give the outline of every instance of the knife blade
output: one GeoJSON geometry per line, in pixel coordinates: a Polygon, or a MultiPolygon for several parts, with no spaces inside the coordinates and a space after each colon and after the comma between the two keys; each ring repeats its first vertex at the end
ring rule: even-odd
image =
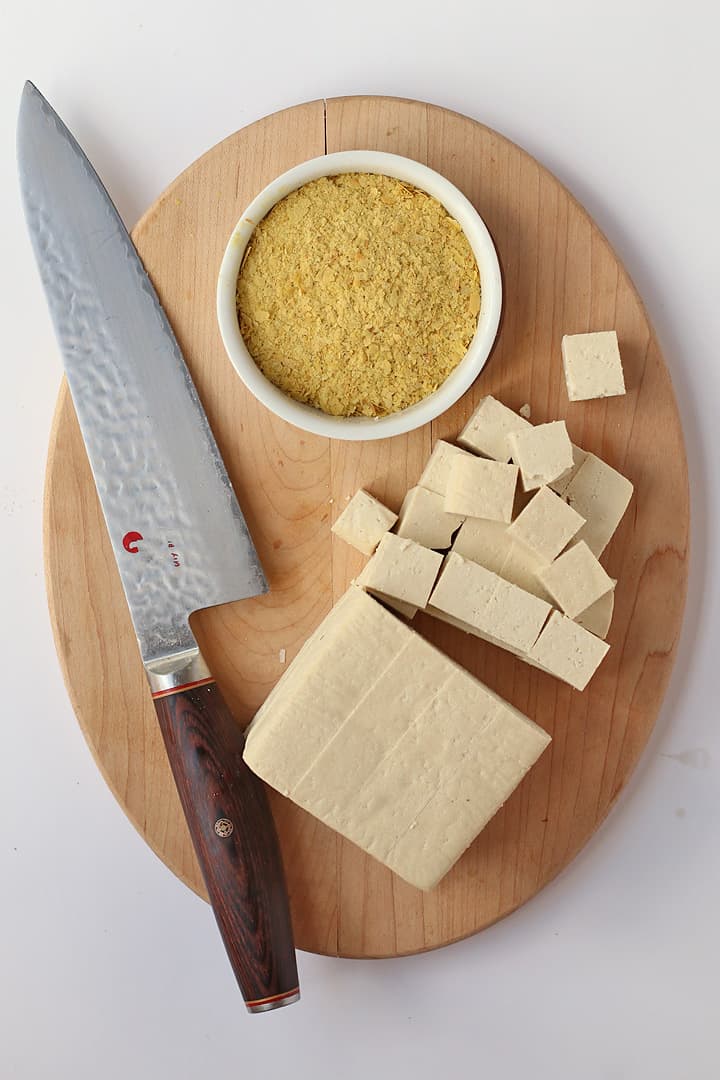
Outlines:
{"type": "Polygon", "coordinates": [[[243,736],[220,694],[190,628],[189,616],[199,609],[267,592],[266,579],[205,414],[169,321],[115,206],[76,140],[34,85],[27,83],[22,94],[17,139],[21,191],[28,227],[76,411],[172,769],[210,900],[234,971],[250,1012],[262,1012],[297,1001],[299,993],[288,901],[278,843],[264,787],[242,761],[243,736]]]}

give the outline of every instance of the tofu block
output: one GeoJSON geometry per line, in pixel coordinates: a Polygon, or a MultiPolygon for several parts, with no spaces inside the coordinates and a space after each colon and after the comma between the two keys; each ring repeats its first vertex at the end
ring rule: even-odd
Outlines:
{"type": "Polygon", "coordinates": [[[633,484],[618,472],[593,454],[588,453],[563,493],[568,504],[586,519],[586,523],[577,534],[577,539],[585,541],[596,556],[600,556],[615,532],[629,504],[633,491],[633,484]]]}
{"type": "Polygon", "coordinates": [[[582,449],[572,444],[573,464],[571,468],[567,470],[559,477],[547,485],[552,490],[559,495],[563,495],[572,480],[585,459],[589,455],[582,449]]]}
{"type": "Polygon", "coordinates": [[[539,573],[540,580],[561,609],[569,618],[574,618],[605,594],[613,589],[615,583],[606,572],[585,542],[581,541],[574,544],[551,564],[539,573]]]}
{"type": "Polygon", "coordinates": [[[609,649],[608,645],[568,617],[554,611],[529,653],[529,659],[547,672],[561,679],[582,692],[585,688],[609,649]]]}
{"type": "Polygon", "coordinates": [[[455,456],[451,463],[444,504],[446,512],[472,517],[510,523],[512,515],[518,472],[517,466],[469,455],[464,457],[455,456]]]}
{"type": "Polygon", "coordinates": [[[463,515],[444,512],[444,496],[417,485],[408,491],[403,502],[395,535],[413,540],[427,548],[436,549],[448,549],[451,545],[453,535],[464,521],[463,515]]]}
{"type": "Polygon", "coordinates": [[[524,489],[528,491],[548,484],[573,467],[573,456],[572,447],[564,421],[554,421],[509,434],[508,438],[512,459],[520,468],[524,489]]]}
{"type": "Polygon", "coordinates": [[[452,546],[453,552],[481,565],[528,592],[548,602],[553,601],[539,579],[538,572],[548,564],[522,545],[512,542],[509,536],[509,527],[503,523],[469,518],[461,527],[452,546]]]}
{"type": "Polygon", "coordinates": [[[276,685],[248,729],[244,757],[249,767],[262,779],[419,889],[431,889],[449,870],[508,797],[551,740],[546,733],[410,629],[361,590],[351,587],[321,624],[276,685]]]}
{"type": "Polygon", "coordinates": [[[585,523],[585,519],[561,498],[547,487],[542,486],[528,504],[508,528],[508,536],[513,540],[525,545],[542,561],[549,563],[555,559],[585,523]]]}
{"type": "Polygon", "coordinates": [[[419,486],[436,493],[445,496],[449,478],[451,462],[457,456],[472,458],[473,456],[461,448],[443,440],[438,440],[436,443],[418,482],[419,486]]]}
{"type": "Polygon", "coordinates": [[[361,488],[355,494],[332,526],[332,532],[364,554],[371,555],[375,550],[383,535],[391,529],[398,519],[397,515],[361,488]]]}
{"type": "Polygon", "coordinates": [[[357,584],[370,591],[380,593],[389,598],[402,601],[416,607],[424,607],[428,600],[443,561],[442,555],[411,540],[387,533],[383,537],[374,555],[365,566],[357,579],[357,584]]]}
{"type": "Polygon", "coordinates": [[[528,421],[491,396],[487,396],[482,400],[457,439],[460,445],[476,453],[498,461],[507,463],[512,455],[506,437],[512,432],[523,430],[531,427],[528,421]]]}
{"type": "Polygon", "coordinates": [[[609,631],[614,610],[614,590],[606,593],[591,605],[574,618],[576,622],[599,638],[605,639],[609,631]]]}
{"type": "Polygon", "coordinates": [[[565,378],[569,401],[580,401],[622,395],[626,392],[621,358],[616,330],[563,336],[561,346],[565,378]]]}
{"type": "Polygon", "coordinates": [[[482,566],[452,552],[446,557],[442,572],[430,597],[430,605],[469,625],[497,642],[526,653],[535,641],[551,610],[550,604],[500,577],[482,566]]]}

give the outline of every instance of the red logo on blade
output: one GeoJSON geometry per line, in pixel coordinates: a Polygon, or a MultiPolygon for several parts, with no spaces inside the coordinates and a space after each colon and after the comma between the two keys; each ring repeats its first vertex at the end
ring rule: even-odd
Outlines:
{"type": "Polygon", "coordinates": [[[137,553],[138,551],[137,541],[143,540],[143,536],[139,532],[131,531],[124,536],[122,542],[124,549],[130,553],[137,553]]]}

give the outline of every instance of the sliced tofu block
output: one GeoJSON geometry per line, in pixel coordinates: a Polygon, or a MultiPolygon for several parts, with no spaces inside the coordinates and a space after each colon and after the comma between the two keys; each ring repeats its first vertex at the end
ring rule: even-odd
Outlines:
{"type": "Polygon", "coordinates": [[[366,589],[417,607],[425,607],[442,564],[442,555],[410,540],[387,532],[382,539],[375,553],[356,580],[359,585],[366,589]]]}
{"type": "Polygon", "coordinates": [[[468,455],[463,457],[455,456],[451,462],[444,504],[446,512],[507,523],[511,522],[518,471],[517,466],[468,455]]]}
{"type": "Polygon", "coordinates": [[[457,446],[439,439],[436,443],[418,482],[418,486],[445,496],[450,472],[451,461],[458,456],[473,458],[471,454],[457,446]]]}
{"type": "Polygon", "coordinates": [[[573,465],[554,481],[550,482],[547,486],[559,495],[563,495],[572,480],[587,456],[587,452],[572,443],[573,465]]]}
{"type": "Polygon", "coordinates": [[[616,330],[569,335],[562,337],[562,355],[566,385],[570,401],[580,401],[622,395],[626,392],[621,358],[616,330]]]}
{"type": "Polygon", "coordinates": [[[544,670],[568,683],[578,690],[584,690],[609,648],[607,644],[566,616],[554,610],[529,653],[529,660],[534,662],[544,670]]]}
{"type": "Polygon", "coordinates": [[[355,494],[332,526],[332,531],[343,540],[365,554],[370,555],[374,552],[383,535],[390,530],[398,519],[397,515],[361,488],[355,494]]]}
{"type": "Polygon", "coordinates": [[[559,606],[570,618],[574,618],[605,594],[614,588],[615,583],[606,572],[585,542],[581,541],[574,544],[551,564],[539,573],[540,580],[559,606]]]}
{"type": "Polygon", "coordinates": [[[442,572],[430,598],[431,606],[451,615],[498,642],[526,653],[535,641],[551,610],[550,604],[516,586],[483,567],[452,552],[446,557],[442,572]]]}
{"type": "Polygon", "coordinates": [[[596,556],[600,556],[615,532],[629,504],[633,491],[633,484],[618,472],[593,454],[588,453],[563,493],[564,500],[586,519],[586,523],[577,534],[577,540],[584,540],[596,556]]]}
{"type": "Polygon", "coordinates": [[[554,421],[511,433],[508,438],[512,459],[519,466],[525,492],[548,484],[559,477],[573,466],[572,447],[564,421],[554,421]]]}
{"type": "Polygon", "coordinates": [[[444,496],[417,485],[408,491],[403,502],[396,531],[397,536],[411,539],[427,548],[436,549],[446,549],[450,547],[453,535],[465,519],[462,515],[444,512],[444,496]]]}
{"type": "Polygon", "coordinates": [[[513,541],[517,541],[529,548],[540,560],[549,563],[558,556],[585,523],[585,519],[549,488],[544,486],[540,488],[528,504],[508,528],[508,535],[513,541]]]}
{"type": "Polygon", "coordinates": [[[285,673],[249,727],[244,755],[247,764],[264,780],[418,888],[430,889],[442,878],[505,801],[551,740],[541,729],[429,644],[359,589],[351,588],[327,617],[285,673]]]}
{"type": "Polygon", "coordinates": [[[614,608],[614,590],[606,593],[581,613],[575,617],[575,621],[584,628],[600,638],[605,639],[610,629],[614,608]]]}
{"type": "Polygon", "coordinates": [[[512,455],[506,437],[512,432],[523,430],[531,427],[529,422],[491,396],[486,396],[481,402],[458,437],[459,444],[474,452],[502,462],[508,462],[512,455]]]}
{"type": "Polygon", "coordinates": [[[479,519],[468,519],[461,527],[454,540],[452,547],[453,552],[481,565],[498,574],[508,554],[510,543],[507,536],[508,526],[501,522],[479,519]]]}

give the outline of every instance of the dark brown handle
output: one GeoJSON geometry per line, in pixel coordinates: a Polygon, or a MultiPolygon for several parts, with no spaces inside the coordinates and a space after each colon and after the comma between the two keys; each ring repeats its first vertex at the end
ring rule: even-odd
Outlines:
{"type": "Polygon", "coordinates": [[[155,695],[155,704],[165,744],[196,853],[226,950],[249,1011],[260,1012],[290,1003],[299,997],[298,978],[286,887],[276,832],[263,783],[252,773],[242,759],[244,735],[226,705],[215,682],[155,695]]]}

